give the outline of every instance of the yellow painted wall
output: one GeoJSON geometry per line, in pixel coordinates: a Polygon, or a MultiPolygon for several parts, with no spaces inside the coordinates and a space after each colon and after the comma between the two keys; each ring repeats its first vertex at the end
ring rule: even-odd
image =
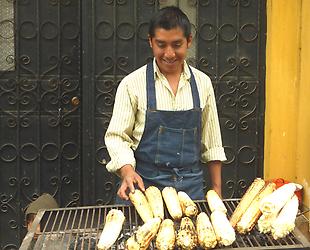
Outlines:
{"type": "Polygon", "coordinates": [[[300,75],[299,94],[298,98],[299,104],[298,120],[297,135],[296,160],[296,172],[297,182],[301,183],[304,187],[305,198],[305,202],[309,208],[310,206],[310,0],[303,0],[302,3],[301,30],[301,68],[300,75]]]}
{"type": "Polygon", "coordinates": [[[266,55],[266,99],[265,122],[265,133],[264,174],[266,179],[282,177],[288,180],[301,183],[304,187],[305,204],[310,207],[310,81],[310,0],[267,0],[267,32],[266,55]]]}

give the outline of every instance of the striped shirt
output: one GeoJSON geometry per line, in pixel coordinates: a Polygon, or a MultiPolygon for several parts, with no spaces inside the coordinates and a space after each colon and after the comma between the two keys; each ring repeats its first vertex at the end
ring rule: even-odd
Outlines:
{"type": "MultiPolygon", "coordinates": [[[[106,166],[109,172],[115,172],[123,166],[129,164],[135,167],[136,163],[134,156],[134,151],[138,146],[144,130],[147,105],[146,84],[146,64],[125,77],[121,82],[117,90],[113,112],[111,120],[105,136],[105,141],[111,160],[106,166]]],[[[222,142],[214,93],[210,78],[202,72],[192,67],[191,66],[196,82],[200,99],[200,104],[202,111],[202,122],[201,161],[205,163],[209,161],[219,160],[222,161],[226,160],[222,142]]],[[[174,95],[168,82],[164,75],[160,72],[154,59],[153,63],[154,69],[156,100],[157,109],[175,111],[188,110],[193,108],[193,102],[190,84],[190,72],[185,61],[184,69],[181,75],[177,91],[174,95]]]]}

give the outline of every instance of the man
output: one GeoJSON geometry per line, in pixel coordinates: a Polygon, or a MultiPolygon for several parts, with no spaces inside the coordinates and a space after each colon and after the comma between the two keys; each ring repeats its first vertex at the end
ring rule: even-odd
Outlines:
{"type": "Polygon", "coordinates": [[[111,172],[115,172],[121,179],[116,202],[121,204],[123,200],[128,200],[128,192],[134,192],[135,186],[144,191],[149,185],[154,185],[161,189],[167,186],[172,186],[179,190],[185,191],[193,199],[204,199],[203,186],[203,172],[201,166],[201,161],[208,164],[212,188],[221,196],[221,161],[226,160],[221,138],[213,88],[209,77],[199,70],[188,66],[185,61],[186,53],[192,42],[191,26],[187,17],[179,8],[171,6],[159,10],[151,20],[149,28],[149,43],[154,55],[154,60],[125,77],[120,84],[117,90],[112,118],[105,136],[105,141],[111,160],[107,165],[107,169],[111,172]]]}

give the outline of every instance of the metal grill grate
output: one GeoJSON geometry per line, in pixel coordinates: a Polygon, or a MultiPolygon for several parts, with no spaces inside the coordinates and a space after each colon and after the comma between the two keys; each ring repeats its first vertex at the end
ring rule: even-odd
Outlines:
{"type": "MultiPolygon", "coordinates": [[[[116,205],[114,206],[102,206],[92,207],[70,208],[47,210],[41,210],[36,217],[31,231],[26,236],[20,249],[41,249],[45,250],[56,249],[96,249],[96,245],[98,241],[103,227],[104,219],[109,211],[113,208],[122,210],[126,218],[122,233],[112,249],[124,249],[125,242],[135,230],[137,226],[143,223],[133,206],[126,206],[116,205]],[[34,232],[39,225],[42,232],[36,235],[34,232]]],[[[223,248],[225,249],[310,249],[307,240],[296,230],[285,238],[278,240],[274,240],[269,234],[259,234],[256,226],[249,235],[241,235],[237,234],[236,239],[232,246],[223,248]]],[[[239,199],[223,200],[228,210],[229,217],[238,205],[239,199]]],[[[199,211],[203,211],[210,215],[210,211],[207,205],[206,201],[196,201],[199,211]]],[[[169,219],[169,214],[165,210],[165,216],[169,219]]],[[[151,249],[155,248],[151,245],[151,249]]]]}

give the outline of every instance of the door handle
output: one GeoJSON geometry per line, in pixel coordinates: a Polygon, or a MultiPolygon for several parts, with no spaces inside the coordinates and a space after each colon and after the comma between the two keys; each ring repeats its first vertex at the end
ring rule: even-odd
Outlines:
{"type": "Polygon", "coordinates": [[[80,99],[76,96],[74,97],[72,97],[71,102],[73,106],[78,106],[80,103],[80,99]]]}

